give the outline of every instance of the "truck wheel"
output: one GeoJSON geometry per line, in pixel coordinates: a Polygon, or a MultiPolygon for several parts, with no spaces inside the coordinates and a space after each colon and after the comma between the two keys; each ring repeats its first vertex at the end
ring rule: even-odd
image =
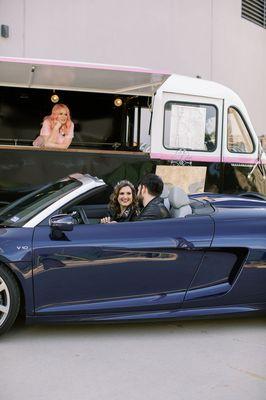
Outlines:
{"type": "Polygon", "coordinates": [[[20,307],[20,293],[18,285],[13,275],[7,268],[0,264],[0,335],[7,331],[12,326],[15,321],[19,311],[20,307]]]}

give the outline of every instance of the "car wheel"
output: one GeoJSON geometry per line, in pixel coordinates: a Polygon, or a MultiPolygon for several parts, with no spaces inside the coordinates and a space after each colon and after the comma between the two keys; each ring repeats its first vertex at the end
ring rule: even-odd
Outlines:
{"type": "Polygon", "coordinates": [[[13,275],[7,268],[0,264],[0,334],[2,334],[11,328],[11,327],[15,321],[19,311],[20,307],[20,293],[18,285],[13,275]]]}

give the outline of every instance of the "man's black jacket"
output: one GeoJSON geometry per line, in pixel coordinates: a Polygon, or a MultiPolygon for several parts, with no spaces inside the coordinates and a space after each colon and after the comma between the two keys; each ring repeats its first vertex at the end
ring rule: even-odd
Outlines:
{"type": "Polygon", "coordinates": [[[143,208],[138,216],[134,218],[134,221],[155,220],[158,219],[170,218],[170,214],[166,207],[164,206],[163,201],[160,197],[156,197],[153,199],[143,208]]]}

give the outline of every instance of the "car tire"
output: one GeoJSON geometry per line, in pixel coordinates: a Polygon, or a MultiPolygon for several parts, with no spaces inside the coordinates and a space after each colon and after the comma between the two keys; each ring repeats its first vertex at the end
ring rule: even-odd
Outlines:
{"type": "Polygon", "coordinates": [[[16,280],[14,276],[10,270],[3,265],[0,265],[0,335],[4,333],[11,328],[15,321],[19,312],[20,306],[20,291],[16,280]]]}

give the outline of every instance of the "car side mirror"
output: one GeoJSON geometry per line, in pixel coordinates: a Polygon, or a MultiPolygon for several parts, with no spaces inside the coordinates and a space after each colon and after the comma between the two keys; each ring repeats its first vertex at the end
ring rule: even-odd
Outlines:
{"type": "Polygon", "coordinates": [[[64,214],[58,214],[60,215],[56,215],[50,218],[49,222],[49,226],[53,229],[51,230],[68,231],[72,231],[75,223],[75,220],[72,215],[64,214]]]}

